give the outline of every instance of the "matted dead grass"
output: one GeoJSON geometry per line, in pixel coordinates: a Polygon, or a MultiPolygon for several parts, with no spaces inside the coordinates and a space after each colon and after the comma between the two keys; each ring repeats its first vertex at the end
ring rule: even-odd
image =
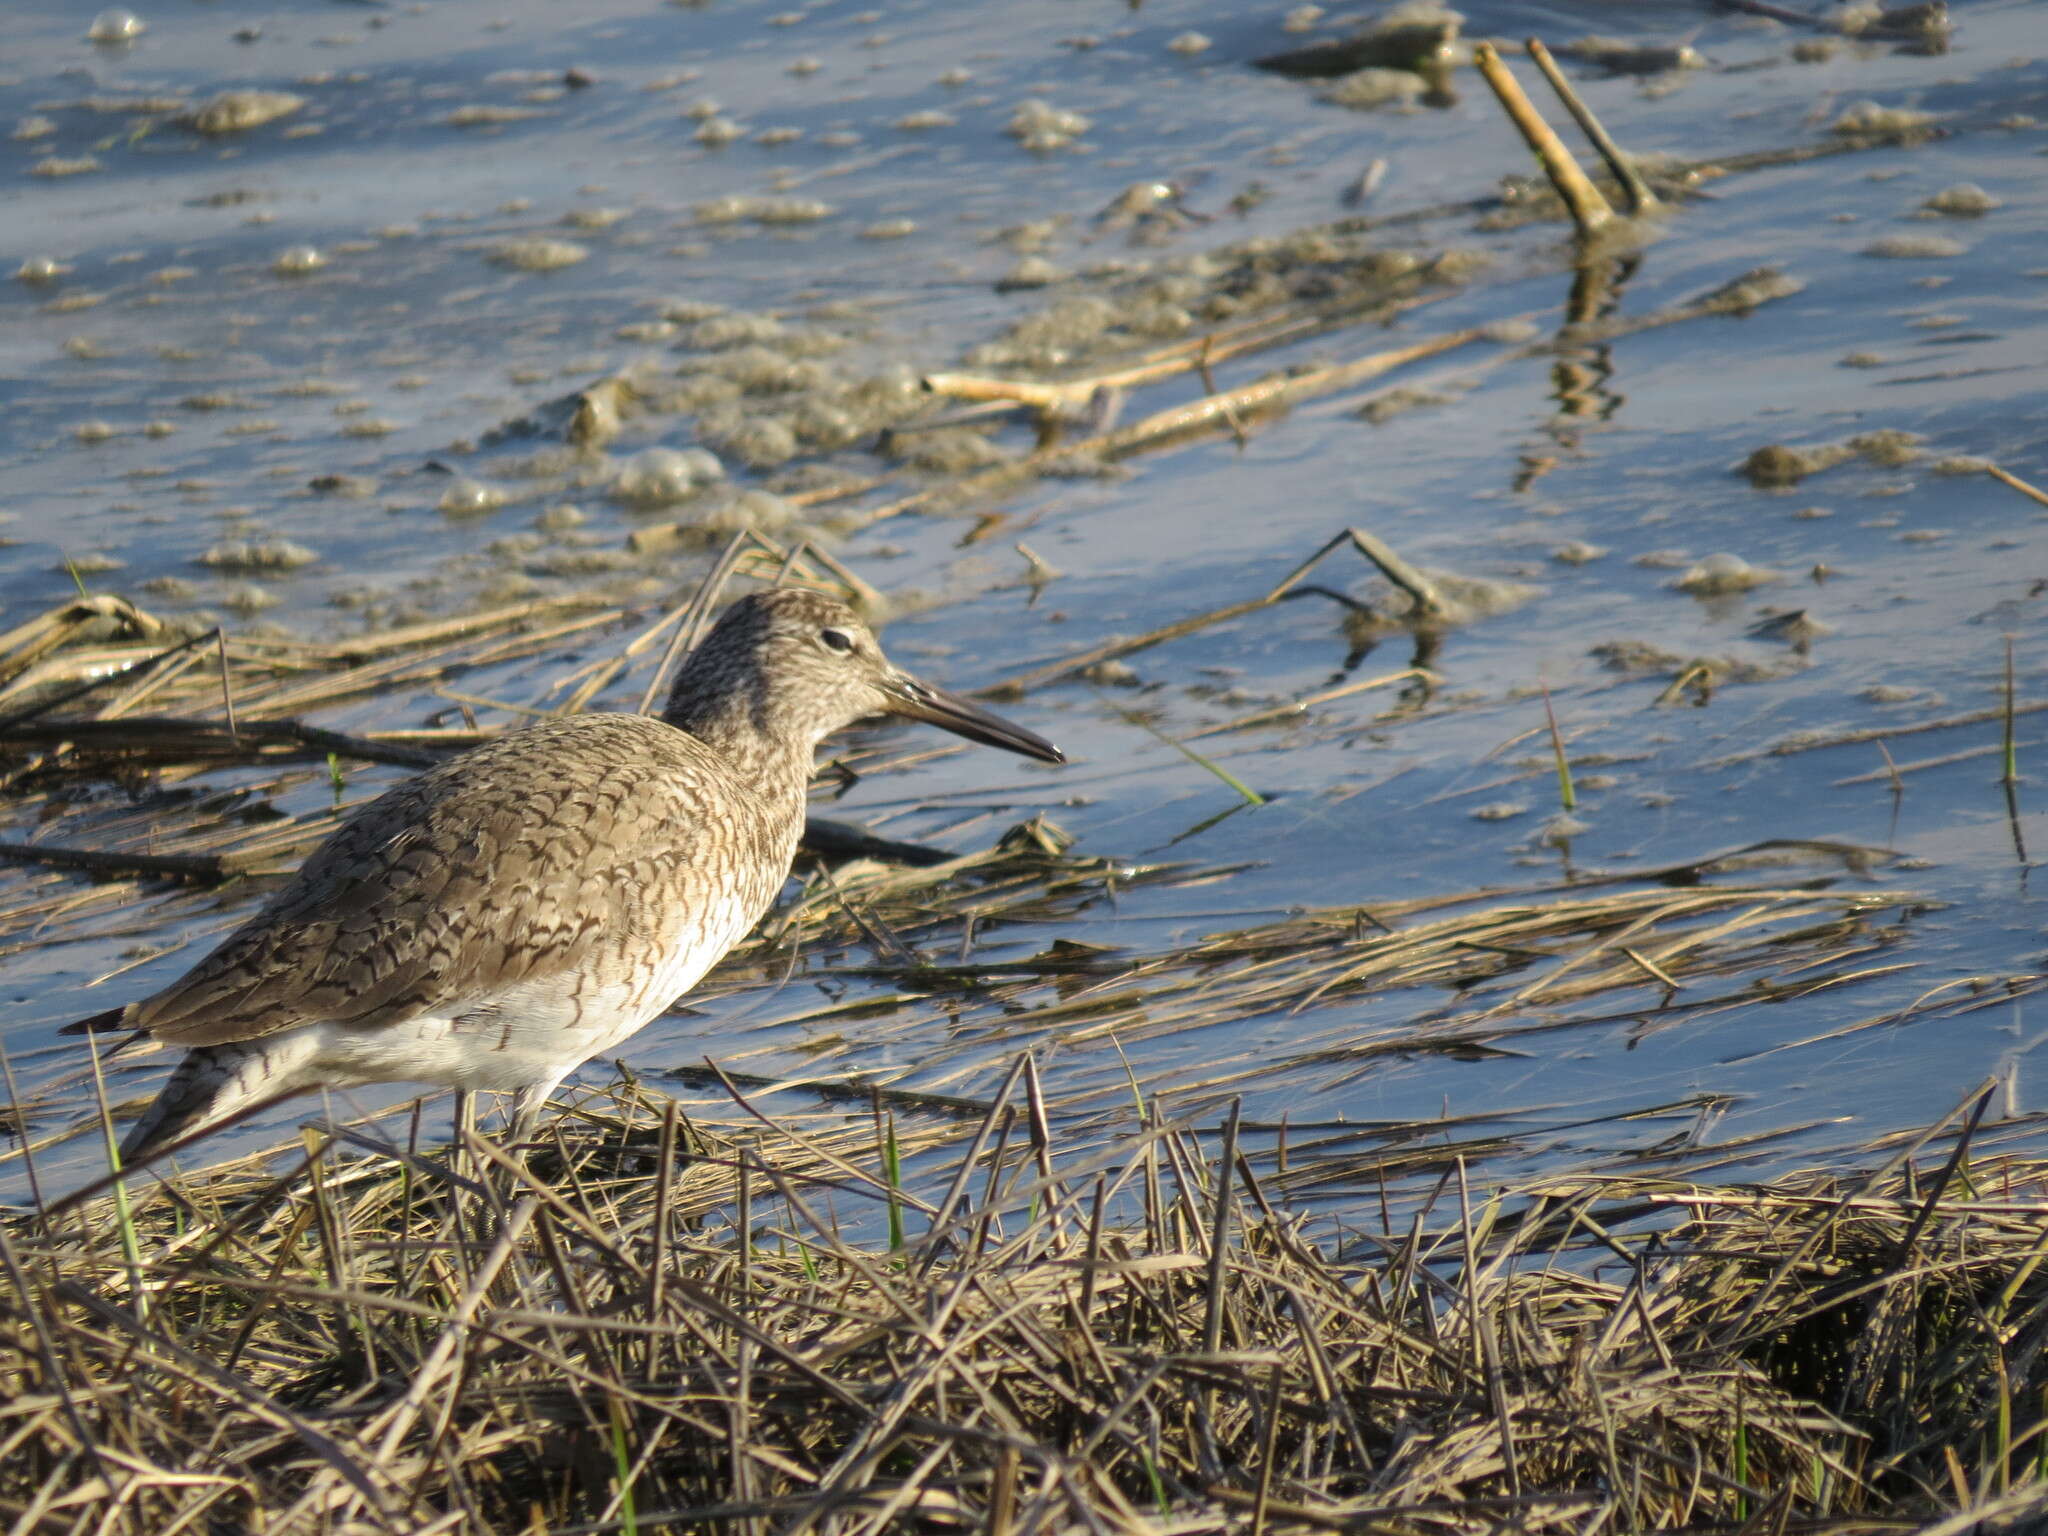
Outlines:
{"type": "Polygon", "coordinates": [[[2047,1518],[2048,1164],[2006,1152],[1971,1158],[1976,1121],[1954,1116],[1861,1177],[1816,1172],[1750,1188],[1642,1178],[1562,1179],[1479,1196],[1458,1163],[1407,1219],[1335,1236],[1287,1210],[1229,1122],[1164,1122],[1058,1153],[1023,1058],[981,1121],[838,1117],[687,1127],[666,1101],[618,1086],[565,1113],[522,1166],[474,1134],[461,1149],[360,1151],[380,1133],[311,1131],[294,1167],[250,1160],[139,1194],[126,1226],[105,1201],[67,1218],[14,1217],[0,1233],[0,1509],[16,1532],[586,1532],[697,1528],[760,1531],[1879,1531],[2047,1518]],[[950,1167],[926,1199],[891,1177],[901,1158],[937,1147],[950,1167]]]}

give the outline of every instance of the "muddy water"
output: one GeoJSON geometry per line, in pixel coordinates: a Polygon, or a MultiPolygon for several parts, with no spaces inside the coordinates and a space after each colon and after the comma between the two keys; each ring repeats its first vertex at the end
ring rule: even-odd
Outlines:
{"type": "MultiPolygon", "coordinates": [[[[1551,883],[1781,838],[1896,850],[1897,860],[1786,854],[1755,874],[1895,892],[1914,914],[1858,985],[1654,1029],[1637,1017],[1529,1038],[1478,1059],[1385,1055],[1355,1073],[1287,1063],[1413,1000],[1152,1035],[1129,1048],[1149,1093],[1192,1108],[1227,1064],[1257,1121],[1353,1122],[1440,1116],[1518,1132],[1523,1165],[1558,1167],[1693,1136],[1745,1171],[1836,1155],[1946,1111],[1988,1075],[2004,1074],[1999,1115],[2036,1113],[2037,1010],[2001,989],[2041,969],[2039,882],[2041,717],[2021,717],[2016,824],[2000,787],[1995,720],[1888,741],[1906,779],[1895,797],[1873,742],[1774,754],[1789,739],[1905,727],[1994,708],[2011,635],[2021,700],[2043,694],[2044,508],[1955,460],[1983,457],[2046,484],[2048,304],[2048,5],[1962,2],[1945,57],[1844,43],[1795,59],[1803,33],[1686,4],[1468,5],[1468,34],[1691,43],[1705,67],[1645,80],[1573,67],[1617,138],[1637,152],[1695,159],[1826,142],[1858,101],[1930,114],[1934,137],[1711,180],[1649,234],[1615,304],[1643,316],[1768,262],[1805,286],[1757,313],[1626,335],[1572,358],[1459,354],[1404,376],[1433,400],[1373,423],[1345,396],[1094,479],[1055,479],[950,516],[901,516],[843,540],[838,552],[912,612],[889,632],[903,658],[957,686],[1257,594],[1347,523],[1368,528],[1423,566],[1533,587],[1521,605],[1454,630],[1437,655],[1438,698],[1402,719],[1365,693],[1295,723],[1197,743],[1268,802],[1241,808],[1235,791],[1127,718],[1174,736],[1407,659],[1398,639],[1357,661],[1333,603],[1290,602],[1128,659],[1136,687],[1057,684],[1013,707],[1077,760],[1057,775],[970,753],[858,784],[833,812],[964,849],[1041,810],[1093,854],[1234,871],[1204,884],[1139,887],[1075,915],[1058,936],[1150,951],[1312,907],[1551,883]],[[1830,444],[1882,428],[1916,435],[1908,451],[1858,455],[1785,488],[1759,489],[1735,471],[1760,446],[1830,444]],[[1580,830],[1557,846],[1539,684],[1581,762],[1580,830]],[[1750,591],[1700,598],[1676,588],[1688,566],[1722,553],[1777,574],[1750,591]],[[1705,703],[1656,699],[1698,657],[1722,676],[1705,703]],[[1803,652],[1754,628],[1798,609],[1827,630],[1803,652]],[[1940,987],[1987,1006],[1887,1021],[1940,987]],[[1963,182],[1997,203],[1974,216],[1922,206],[1963,182]],[[1063,574],[1031,588],[1018,539],[1063,574]],[[971,544],[975,513],[1007,518],[971,544]]],[[[1,391],[0,623],[19,623],[87,583],[163,613],[318,635],[587,586],[654,602],[695,578],[702,555],[629,556],[624,537],[648,520],[519,440],[477,448],[487,432],[604,373],[692,358],[702,317],[738,310],[817,337],[847,379],[953,366],[1050,298],[1001,283],[1030,254],[1072,275],[1118,263],[1186,277],[1198,252],[1362,212],[1392,250],[1483,254],[1480,275],[1399,323],[1396,340],[1519,316],[1554,329],[1570,282],[1561,225],[1402,214],[1488,195],[1527,158],[1468,69],[1453,103],[1353,112],[1246,61],[1345,28],[1344,10],[1290,33],[1282,5],[630,5],[513,3],[410,6],[164,4],[129,44],[88,42],[84,12],[9,13],[0,89],[8,195],[0,242],[1,391]],[[226,88],[290,91],[304,104],[261,127],[206,137],[176,119],[226,88]],[[1126,232],[1094,217],[1135,181],[1178,178],[1197,217],[1126,232]],[[1089,120],[1068,142],[1027,149],[1008,129],[1028,99],[1089,120]],[[242,571],[202,562],[228,542],[301,546],[306,564],[242,571]],[[1362,211],[1341,201],[1374,159],[1388,169],[1362,211]],[[458,476],[493,487],[502,505],[466,508],[458,476]]],[[[643,1072],[715,1058],[764,1076],[852,1074],[972,1096],[1028,1037],[1041,1045],[1050,1090],[1098,1114],[1123,1065],[1107,1041],[935,1030],[778,1022],[883,984],[832,974],[825,955],[783,995],[750,995],[650,1026],[626,1055],[643,1072]]],[[[0,1022],[28,1089],[69,1070],[53,1027],[167,981],[244,901],[166,894],[64,944],[9,935],[0,1022]]],[[[1381,334],[1354,330],[1218,371],[1220,384],[1372,350],[1381,334]]],[[[446,703],[421,696],[340,712],[336,724],[412,725],[446,703]]],[[[612,453],[692,442],[689,415],[634,423],[612,453]]],[[[859,443],[806,455],[844,478],[877,467],[859,443]]],[[[1363,594],[1372,584],[1347,554],[1322,579],[1363,594]]],[[[1134,412],[1192,397],[1186,381],[1145,391],[1134,412]]]]}

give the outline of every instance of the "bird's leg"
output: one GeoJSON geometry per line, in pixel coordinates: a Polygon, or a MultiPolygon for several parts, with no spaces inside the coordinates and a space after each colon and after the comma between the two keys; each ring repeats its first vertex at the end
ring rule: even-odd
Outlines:
{"type": "Polygon", "coordinates": [[[451,1147],[449,1160],[451,1171],[462,1172],[461,1164],[466,1157],[469,1137],[474,1129],[474,1104],[470,1090],[457,1088],[452,1092],[451,1123],[451,1147]]]}
{"type": "Polygon", "coordinates": [[[567,1074],[567,1070],[545,1080],[530,1083],[517,1091],[508,1112],[505,1138],[506,1152],[523,1167],[527,1166],[527,1157],[522,1147],[536,1136],[541,1115],[552,1093],[567,1074]]]}

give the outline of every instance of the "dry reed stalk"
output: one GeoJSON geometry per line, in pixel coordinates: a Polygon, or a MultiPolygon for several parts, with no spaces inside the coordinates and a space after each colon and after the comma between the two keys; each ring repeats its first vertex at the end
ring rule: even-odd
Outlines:
{"type": "Polygon", "coordinates": [[[1525,43],[1526,51],[1606,164],[1627,198],[1631,214],[1639,215],[1658,206],[1659,200],[1631,159],[1621,151],[1598,118],[1560,70],[1550,52],[1540,39],[1530,38],[1525,43]]]}
{"type": "MultiPolygon", "coordinates": [[[[1267,1529],[1578,1532],[1596,1506],[1619,1528],[1730,1528],[1748,1518],[1838,1535],[2048,1509],[2028,1470],[2000,1484],[2014,1448],[2042,1435],[2047,1365],[2027,1342],[2048,1327],[2047,1164],[1977,1151],[1968,1195],[1961,1135],[1925,1181],[1897,1151],[1872,1175],[1797,1174],[1767,1185],[1719,1189],[1632,1177],[1556,1178],[1419,1212],[1406,1234],[1341,1257],[1304,1233],[1223,1132],[1211,1163],[1181,1120],[1051,1172],[1099,1188],[1081,1246],[1049,1244],[1043,1175],[909,1243],[918,1284],[818,1212],[812,1180],[834,1165],[797,1149],[654,1171],[674,1143],[674,1122],[626,1090],[586,1100],[544,1169],[506,1165],[503,1219],[460,1264],[443,1263],[451,1189],[431,1156],[412,1168],[321,1147],[318,1169],[274,1186],[255,1159],[180,1183],[182,1202],[139,1205],[140,1269],[155,1301],[146,1324],[123,1303],[127,1268],[111,1228],[61,1239],[18,1217],[0,1231],[0,1367],[10,1454],[0,1462],[0,1511],[25,1528],[151,1532],[225,1523],[296,1536],[353,1518],[378,1531],[621,1530],[627,1489],[639,1527],[752,1523],[830,1531],[1167,1522],[1189,1530],[1264,1520],[1267,1529]],[[1153,1167],[1162,1185],[1149,1231],[1115,1191],[1147,1188],[1153,1167]],[[1002,1241],[959,1241],[995,1219],[1015,1226],[1002,1241]],[[304,1241],[325,1223],[347,1231],[343,1246],[304,1241]]],[[[988,1121],[948,1144],[971,1165],[994,1138],[988,1121]]],[[[867,1133],[845,1125],[817,1152],[860,1157],[867,1133]]]]}
{"type": "Polygon", "coordinates": [[[1589,237],[1614,218],[1613,209],[1522,90],[1491,44],[1481,43],[1474,48],[1473,61],[1515,127],[1565,203],[1581,237],[1589,237]]]}

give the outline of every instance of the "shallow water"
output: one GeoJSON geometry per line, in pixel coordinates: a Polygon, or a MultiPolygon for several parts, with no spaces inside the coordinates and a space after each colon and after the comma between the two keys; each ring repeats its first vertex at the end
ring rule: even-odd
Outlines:
{"type": "MultiPolygon", "coordinates": [[[[2021,701],[2041,694],[2045,508],[1942,459],[1978,455],[2046,485],[2048,68],[2042,3],[1957,3],[1954,51],[1931,59],[1864,44],[1795,64],[1790,31],[1690,5],[1468,5],[1467,35],[1689,39],[1711,64],[1650,86],[1569,66],[1624,145],[1690,159],[1830,141],[1828,125],[1859,99],[1933,113],[1939,137],[1727,176],[1663,219],[1617,301],[1640,316],[1769,262],[1806,286],[1745,319],[1704,319],[1601,343],[1570,376],[1555,357],[1461,352],[1395,377],[1448,398],[1370,425],[1342,395],[1228,436],[1133,460],[1124,478],[1051,480],[949,516],[901,516],[844,540],[838,553],[910,611],[887,637],[898,657],[956,687],[1262,592],[1345,524],[1367,527],[1422,566],[1538,587],[1524,605],[1454,630],[1435,658],[1437,702],[1396,720],[1382,692],[1195,745],[1270,799],[1229,815],[1236,793],[1125,717],[1173,736],[1339,681],[1350,647],[1332,603],[1292,601],[1129,658],[1140,691],[1062,683],[1005,706],[1076,759],[1057,774],[977,751],[861,781],[829,813],[964,850],[1043,810],[1090,855],[1234,870],[1224,879],[1136,888],[993,950],[1026,955],[1054,936],[1150,951],[1316,906],[1378,902],[1665,865],[1774,837],[1896,849],[1892,864],[1797,858],[1763,882],[1832,878],[1915,906],[1868,981],[1652,1029],[1643,1016],[1528,1037],[1481,1059],[1387,1054],[1344,1074],[1288,1058],[1397,1021],[1412,995],[1133,1038],[1135,1075],[1166,1106],[1213,1111],[1223,1064],[1259,1123],[1450,1119],[1519,1129],[1522,1167],[1571,1167],[1692,1135],[1746,1173],[1832,1156],[1936,1116],[2001,1072],[2000,1116],[2034,1114],[2026,998],[1887,1025],[1919,996],[1970,978],[2037,978],[2042,914],[1999,787],[1996,719],[1888,742],[1897,763],[1986,751],[1909,774],[1895,801],[1872,742],[1773,756],[1773,743],[1995,710],[2011,635],[2021,701]],[[1848,461],[1784,490],[1756,490],[1735,468],[1762,445],[1827,443],[1884,427],[1919,435],[1908,462],[1848,461]],[[1653,704],[1670,675],[1608,671],[1591,648],[1615,640],[1739,664],[1705,706],[1653,704]],[[1555,806],[1539,683],[1589,776],[1568,849],[1541,837],[1555,806]],[[1780,573],[1775,583],[1714,599],[1673,589],[1687,564],[1722,551],[1780,573]],[[1747,632],[1768,613],[1802,608],[1831,629],[1805,654],[1747,632]],[[2001,201],[1978,218],[1920,216],[1926,198],[1968,181],[2001,201]],[[1034,593],[1011,546],[1021,538],[1063,574],[1034,593]],[[1866,254],[1895,237],[1954,242],[1914,260],[1866,254]],[[1605,551],[1582,564],[1551,558],[1573,540],[1605,551]]],[[[681,299],[835,331],[845,370],[948,368],[1049,296],[995,289],[1020,254],[997,230],[1064,216],[1045,255],[1065,270],[1176,257],[1345,216],[1339,196],[1375,157],[1390,165],[1369,217],[1486,197],[1527,158],[1469,69],[1451,107],[1353,113],[1245,61],[1298,43],[1275,6],[1077,1],[1053,6],[590,5],[165,5],[132,46],[87,43],[81,15],[10,16],[0,122],[52,129],[1,149],[13,180],[0,271],[43,257],[69,270],[0,292],[1,625],[22,622],[88,583],[171,617],[275,600],[242,622],[316,635],[591,584],[653,603],[689,585],[703,557],[619,555],[642,516],[513,462],[534,443],[461,453],[491,428],[640,358],[670,366],[689,329],[645,329],[681,299]],[[296,91],[303,110],[240,135],[205,140],[171,122],[168,103],[235,86],[296,91]],[[1182,177],[1200,221],[1137,245],[1092,217],[1136,180],[1182,177]],[[301,569],[226,575],[194,561],[224,540],[292,540],[318,555],[301,569]],[[1003,130],[1027,97],[1092,119],[1073,147],[1032,154],[1003,130]],[[703,206],[732,195],[823,201],[811,223],[706,222],[703,206]],[[587,256],[556,271],[508,270],[492,253],[528,237],[573,241],[587,256]],[[499,511],[449,517],[445,464],[505,491],[499,511]],[[720,149],[693,139],[712,100],[743,133],[720,149]],[[524,540],[542,509],[567,500],[588,520],[524,540]],[[319,475],[364,476],[359,497],[313,493],[319,475]],[[533,115],[456,127],[450,116],[478,106],[533,115]],[[326,265],[281,276],[280,254],[307,245],[326,265]],[[90,156],[98,169],[50,178],[33,166],[90,156]]],[[[820,1005],[814,973],[650,1026],[625,1055],[642,1072],[716,1060],[762,1076],[872,1074],[903,1087],[987,1093],[1016,1046],[1037,1039],[1053,1098],[1098,1115],[1124,1067],[1108,1039],[1006,1031],[999,1016],[791,1022],[820,1005]]],[[[0,1024],[28,1088],[69,1066],[52,1028],[170,980],[192,948],[120,970],[134,946],[200,941],[248,910],[235,894],[168,894],[56,944],[10,934],[0,1024]]],[[[1485,252],[1483,273],[1395,326],[1397,341],[1515,316],[1554,328],[1570,281],[1561,224],[1485,229],[1468,214],[1385,228],[1389,248],[1485,252]]],[[[1362,355],[1390,338],[1358,327],[1216,370],[1226,388],[1274,367],[1362,355]]],[[[2021,717],[2017,832],[2036,856],[2048,843],[2028,771],[2048,735],[2021,717]]],[[[413,724],[447,703],[423,694],[322,716],[342,726],[413,724]]],[[[612,452],[691,441],[686,417],[637,422],[612,452]]],[[[4,831],[86,843],[113,789],[66,824],[4,831]]],[[[1132,416],[1197,394],[1186,379],[1143,390],[1132,416]]],[[[1362,593],[1364,568],[1341,552],[1318,578],[1362,593]]],[[[1358,677],[1406,663],[1399,638],[1359,662],[1358,677]]],[[[886,983],[831,977],[842,999],[886,983]]]]}

